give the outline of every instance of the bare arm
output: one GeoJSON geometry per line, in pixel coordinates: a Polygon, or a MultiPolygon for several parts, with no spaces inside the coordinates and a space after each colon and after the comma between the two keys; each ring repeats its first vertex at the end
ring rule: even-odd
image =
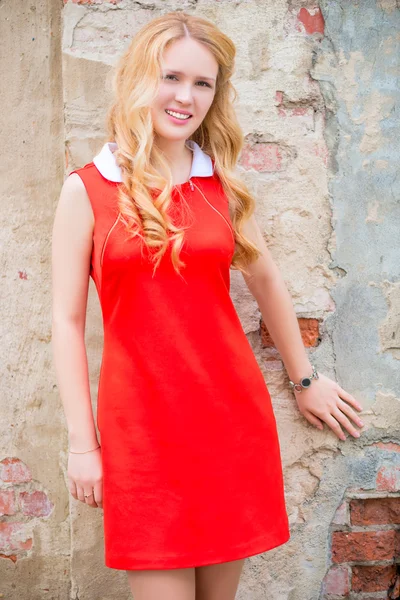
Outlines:
{"type": "Polygon", "coordinates": [[[263,319],[281,356],[290,379],[296,382],[301,378],[310,375],[312,371],[312,367],[305,350],[292,300],[282,276],[271,255],[253,214],[244,226],[244,233],[258,248],[261,252],[261,256],[247,268],[249,275],[242,275],[250,291],[256,300],[262,314],[263,319]]]}
{"type": "MultiPolygon", "coordinates": [[[[281,356],[290,379],[297,383],[301,378],[311,375],[312,369],[302,339],[291,297],[277,266],[274,262],[253,215],[244,225],[244,234],[261,250],[261,256],[247,268],[248,275],[243,275],[246,283],[257,302],[268,329],[281,356]]],[[[350,420],[362,427],[363,423],[350,405],[359,410],[363,408],[352,395],[346,391],[336,382],[318,372],[319,379],[313,380],[310,387],[294,393],[300,412],[310,423],[322,430],[324,421],[341,440],[346,439],[342,426],[355,437],[359,437],[359,433],[350,420]]]]}
{"type": "Polygon", "coordinates": [[[94,218],[89,199],[83,183],[78,174],[72,174],[64,181],[55,215],[52,239],[52,291],[53,299],[52,322],[52,343],[54,362],[62,401],[67,422],[71,450],[81,452],[95,448],[98,444],[91,403],[86,349],[84,339],[94,218]]]}

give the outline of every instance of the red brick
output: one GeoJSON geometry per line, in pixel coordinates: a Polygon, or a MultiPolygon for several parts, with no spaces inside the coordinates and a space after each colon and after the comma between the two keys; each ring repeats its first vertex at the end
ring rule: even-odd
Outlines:
{"type": "Polygon", "coordinates": [[[297,16],[300,23],[302,23],[307,34],[311,34],[316,33],[324,34],[324,18],[319,8],[309,9],[305,8],[301,8],[297,16]]]}
{"type": "MultiPolygon", "coordinates": [[[[375,592],[370,595],[368,593],[364,593],[360,595],[355,596],[352,595],[348,598],[354,599],[352,598],[357,598],[357,600],[388,600],[388,595],[387,591],[383,592],[375,592]]],[[[396,599],[397,600],[397,596],[396,599]]]]}
{"type": "Polygon", "coordinates": [[[51,512],[54,506],[43,491],[35,491],[33,492],[21,492],[19,495],[22,511],[25,514],[29,516],[38,516],[36,517],[48,516],[51,512]]]}
{"type": "Polygon", "coordinates": [[[386,491],[393,492],[400,491],[400,466],[383,466],[379,471],[377,475],[376,482],[376,489],[380,491],[386,491]]]}
{"type": "Polygon", "coordinates": [[[399,598],[400,596],[400,576],[398,573],[397,576],[390,591],[391,592],[390,597],[394,599],[399,598]]]}
{"type": "Polygon", "coordinates": [[[363,526],[385,524],[400,524],[400,498],[396,497],[389,498],[381,498],[355,499],[350,502],[351,525],[363,526]]]}
{"type": "Polygon", "coordinates": [[[377,447],[384,450],[395,452],[400,452],[400,445],[395,443],[390,442],[386,443],[382,442],[379,442],[371,444],[371,446],[377,447]]]}
{"type": "Polygon", "coordinates": [[[312,123],[314,119],[314,110],[312,106],[297,106],[293,107],[278,107],[278,116],[283,117],[291,117],[308,116],[310,123],[312,123]]]}
{"type": "Polygon", "coordinates": [[[259,142],[254,144],[246,144],[241,151],[240,164],[246,169],[254,169],[261,172],[274,172],[282,170],[283,166],[284,153],[280,145],[273,143],[263,143],[259,142]]]}
{"type": "Polygon", "coordinates": [[[284,92],[280,91],[276,91],[275,96],[275,104],[278,108],[278,116],[283,117],[307,117],[312,125],[314,122],[315,111],[312,103],[302,104],[299,100],[297,105],[296,102],[285,96],[284,92]]]}
{"type": "Polygon", "coordinates": [[[351,587],[353,592],[372,592],[387,591],[390,586],[394,583],[397,571],[396,566],[394,564],[386,566],[380,566],[376,565],[372,566],[354,566],[352,569],[351,587]]]}
{"type": "Polygon", "coordinates": [[[5,482],[18,483],[27,482],[31,481],[32,478],[30,470],[21,460],[15,457],[7,457],[0,462],[0,481],[5,482]]]}
{"type": "Polygon", "coordinates": [[[319,339],[319,320],[314,318],[299,318],[298,321],[303,342],[306,347],[313,347],[318,345],[319,339]]]}
{"type": "Polygon", "coordinates": [[[0,522],[0,549],[4,552],[11,550],[29,550],[32,546],[32,538],[27,538],[27,534],[25,530],[25,523],[11,522],[0,522]]]}
{"type": "Polygon", "coordinates": [[[336,511],[332,522],[333,524],[342,525],[348,524],[348,505],[347,501],[344,501],[337,509],[336,511]]]}
{"type": "Polygon", "coordinates": [[[284,368],[282,360],[280,360],[272,356],[271,356],[264,358],[264,364],[267,369],[273,371],[282,371],[284,368]]]}
{"type": "Polygon", "coordinates": [[[334,563],[339,563],[351,561],[362,561],[391,560],[398,555],[400,548],[400,531],[392,530],[386,530],[382,531],[344,532],[333,532],[332,537],[332,559],[334,563]]]}
{"type": "Polygon", "coordinates": [[[14,492],[13,490],[0,490],[0,515],[11,515],[15,514],[16,510],[14,492]]]}
{"type": "Polygon", "coordinates": [[[311,110],[314,110],[311,108],[310,110],[310,107],[298,106],[299,107],[294,107],[292,110],[292,115],[295,116],[302,116],[306,114],[311,110]]]}
{"type": "MultiPolygon", "coordinates": [[[[299,318],[298,323],[303,343],[305,347],[313,347],[318,345],[319,339],[319,323],[318,319],[310,318],[299,318]]],[[[263,347],[275,347],[273,340],[269,333],[264,321],[261,321],[261,340],[263,347]]]]}
{"type": "Polygon", "coordinates": [[[0,553],[0,558],[8,559],[12,560],[12,562],[16,563],[17,561],[17,556],[13,554],[9,555],[7,555],[0,553]]]}
{"type": "Polygon", "coordinates": [[[331,594],[337,596],[347,596],[350,590],[350,580],[349,571],[347,567],[339,567],[335,566],[330,568],[325,577],[323,583],[323,590],[325,594],[331,594]]]}
{"type": "Polygon", "coordinates": [[[261,342],[263,347],[275,347],[274,341],[273,340],[269,333],[264,321],[261,321],[261,326],[260,330],[261,336],[261,342]]]}

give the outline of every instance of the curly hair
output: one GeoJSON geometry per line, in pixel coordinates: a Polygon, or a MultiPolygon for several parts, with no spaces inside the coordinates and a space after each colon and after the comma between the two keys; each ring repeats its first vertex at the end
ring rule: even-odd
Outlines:
{"type": "Polygon", "coordinates": [[[191,137],[214,160],[214,171],[220,181],[227,198],[235,237],[235,250],[230,267],[246,272],[246,266],[260,256],[260,251],[242,232],[243,224],[255,210],[255,202],[244,182],[233,172],[244,142],[243,134],[233,107],[237,94],[230,80],[234,69],[236,51],[234,43],[212,23],[202,18],[182,12],[171,12],[152,20],[138,31],[117,63],[113,75],[113,102],[107,114],[107,125],[109,140],[117,143],[115,158],[121,169],[122,183],[118,190],[118,206],[121,218],[130,236],[140,237],[149,249],[151,258],[156,268],[171,242],[171,260],[177,273],[185,263],[178,257],[183,244],[185,227],[174,222],[168,212],[173,188],[171,171],[162,153],[154,142],[154,132],[150,106],[157,96],[163,52],[176,40],[189,37],[206,46],[212,53],[218,64],[218,71],[215,95],[205,118],[191,137]],[[155,168],[155,164],[161,165],[164,172],[171,174],[168,180],[155,168]]]}

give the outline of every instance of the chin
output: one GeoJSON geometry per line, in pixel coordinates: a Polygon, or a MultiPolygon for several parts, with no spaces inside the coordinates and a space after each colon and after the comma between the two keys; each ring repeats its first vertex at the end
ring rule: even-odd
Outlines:
{"type": "Polygon", "coordinates": [[[164,131],[159,131],[155,130],[155,135],[160,138],[162,138],[166,140],[176,141],[181,140],[186,140],[192,134],[189,132],[177,132],[173,133],[164,131]]]}

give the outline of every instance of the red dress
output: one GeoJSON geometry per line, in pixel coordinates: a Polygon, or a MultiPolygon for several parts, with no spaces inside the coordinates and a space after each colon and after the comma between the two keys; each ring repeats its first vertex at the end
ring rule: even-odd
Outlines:
{"type": "Polygon", "coordinates": [[[98,392],[97,415],[103,470],[103,498],[105,566],[117,569],[169,569],[208,565],[252,556],[284,544],[290,537],[285,501],[279,441],[269,391],[230,297],[230,265],[234,250],[234,239],[226,196],[216,172],[208,177],[194,177],[173,189],[173,207],[179,208],[181,190],[189,208],[185,223],[190,223],[180,257],[186,264],[179,276],[173,269],[168,250],[153,277],[153,267],[137,239],[128,241],[116,207],[118,182],[107,180],[92,162],[75,171],[84,182],[95,217],[94,240],[90,273],[96,286],[103,315],[104,344],[98,392]]]}

